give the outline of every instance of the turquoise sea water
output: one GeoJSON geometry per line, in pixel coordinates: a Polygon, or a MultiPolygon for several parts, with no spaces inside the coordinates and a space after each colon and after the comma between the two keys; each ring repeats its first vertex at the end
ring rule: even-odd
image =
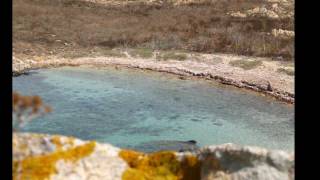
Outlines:
{"type": "Polygon", "coordinates": [[[290,106],[272,99],[237,89],[213,84],[203,80],[181,80],[174,76],[158,73],[145,72],[138,70],[134,70],[107,68],[70,67],[36,70],[29,74],[13,78],[13,89],[17,90],[26,95],[40,95],[46,103],[52,105],[53,113],[37,119],[26,126],[22,131],[69,135],[88,140],[96,140],[102,142],[107,142],[122,148],[132,148],[142,150],[146,144],[161,141],[179,141],[196,140],[200,146],[215,144],[230,143],[260,146],[270,148],[288,150],[292,151],[294,147],[294,107],[290,106]]]}

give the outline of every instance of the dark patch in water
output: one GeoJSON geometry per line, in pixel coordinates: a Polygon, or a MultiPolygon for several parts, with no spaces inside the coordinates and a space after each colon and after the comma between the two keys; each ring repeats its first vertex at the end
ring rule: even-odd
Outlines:
{"type": "Polygon", "coordinates": [[[202,121],[203,120],[192,118],[191,121],[198,122],[202,121]]]}
{"type": "Polygon", "coordinates": [[[194,140],[185,141],[167,140],[158,141],[151,141],[139,144],[140,145],[134,146],[131,148],[134,149],[142,151],[148,153],[158,151],[170,150],[182,152],[187,151],[195,151],[199,149],[200,148],[196,145],[196,141],[194,140]]]}
{"type": "Polygon", "coordinates": [[[148,109],[154,109],[154,105],[150,104],[149,104],[145,107],[148,109]]]}
{"type": "Polygon", "coordinates": [[[179,115],[172,115],[174,116],[170,116],[169,119],[171,120],[175,120],[179,118],[181,116],[179,115]]]}
{"type": "Polygon", "coordinates": [[[130,114],[135,112],[135,110],[131,109],[127,112],[129,113],[130,113],[130,114]]]}
{"type": "Polygon", "coordinates": [[[220,122],[213,122],[213,125],[217,126],[221,126],[224,125],[220,122]]]}
{"type": "Polygon", "coordinates": [[[127,128],[125,133],[129,135],[132,134],[141,134],[142,131],[143,133],[144,134],[150,136],[160,136],[162,133],[167,131],[171,129],[169,128],[160,128],[144,127],[129,127],[131,128],[127,128]]]}
{"type": "Polygon", "coordinates": [[[179,132],[181,132],[181,127],[176,127],[171,130],[173,130],[179,132]]]}
{"type": "Polygon", "coordinates": [[[178,102],[181,101],[181,98],[177,97],[174,97],[173,99],[178,102]]]}

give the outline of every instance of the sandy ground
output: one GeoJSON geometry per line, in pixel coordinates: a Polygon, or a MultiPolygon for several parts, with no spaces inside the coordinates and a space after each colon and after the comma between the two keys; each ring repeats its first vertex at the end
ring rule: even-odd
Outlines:
{"type": "Polygon", "coordinates": [[[86,57],[69,59],[65,58],[51,57],[38,57],[19,59],[13,56],[13,74],[17,75],[30,69],[39,68],[56,67],[66,65],[93,65],[100,66],[113,65],[134,68],[145,69],[176,74],[182,76],[195,76],[212,80],[242,88],[250,89],[265,94],[272,96],[282,101],[289,103],[294,103],[294,77],[277,71],[280,68],[286,68],[289,66],[280,61],[273,61],[269,58],[263,58],[239,56],[224,54],[188,54],[188,58],[182,61],[174,60],[157,60],[155,56],[156,52],[152,58],[133,58],[126,52],[127,57],[120,58],[114,57],[86,57]],[[262,64],[250,70],[246,70],[239,67],[232,66],[228,63],[235,60],[256,61],[262,61],[262,64]]]}

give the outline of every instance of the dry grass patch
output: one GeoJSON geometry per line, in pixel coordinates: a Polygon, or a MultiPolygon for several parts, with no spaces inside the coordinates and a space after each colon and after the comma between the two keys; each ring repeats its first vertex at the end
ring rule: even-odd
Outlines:
{"type": "Polygon", "coordinates": [[[89,51],[84,50],[82,51],[65,51],[62,53],[60,53],[57,55],[64,58],[73,59],[85,57],[91,56],[92,58],[93,54],[90,54],[89,51]]]}
{"type": "MultiPolygon", "coordinates": [[[[225,14],[231,11],[240,11],[260,6],[266,1],[239,0],[221,1],[213,1],[209,4],[195,4],[175,6],[165,3],[161,5],[141,3],[136,3],[124,6],[102,6],[97,4],[75,0],[13,0],[13,46],[17,52],[19,48],[17,42],[32,43],[31,50],[36,47],[44,53],[51,51],[55,53],[66,52],[70,49],[79,52],[91,47],[111,48],[120,48],[127,47],[132,48],[143,47],[156,50],[183,50],[206,53],[230,53],[243,55],[266,56],[281,56],[288,60],[293,59],[294,39],[280,39],[267,34],[273,29],[294,30],[294,19],[275,19],[257,18],[240,19],[231,17],[225,14]]],[[[150,57],[150,52],[137,52],[144,57],[150,57]]],[[[183,59],[183,55],[177,59],[183,59]]]]}
{"type": "Polygon", "coordinates": [[[120,57],[118,58],[122,57],[126,57],[126,56],[123,51],[124,50],[118,49],[99,49],[98,53],[102,55],[102,56],[113,57],[120,57]]]}
{"type": "Polygon", "coordinates": [[[295,65],[294,62],[288,61],[280,61],[280,65],[285,67],[289,67],[294,68],[295,65]]]}
{"type": "Polygon", "coordinates": [[[234,60],[236,61],[232,61],[228,63],[232,66],[241,68],[245,70],[248,70],[256,68],[261,65],[262,65],[262,61],[254,60],[234,60]]]}
{"type": "Polygon", "coordinates": [[[278,67],[277,72],[286,74],[290,76],[294,76],[294,70],[291,68],[279,68],[278,67]]]}
{"type": "Polygon", "coordinates": [[[82,48],[81,50],[75,49],[77,50],[65,50],[61,52],[58,53],[58,56],[65,58],[70,58],[72,59],[84,57],[97,57],[101,56],[112,57],[118,57],[118,58],[122,57],[126,57],[122,49],[114,49],[99,47],[94,47],[92,48],[82,48]]]}
{"type": "Polygon", "coordinates": [[[169,60],[169,59],[173,60],[177,60],[182,61],[187,59],[187,54],[179,52],[170,51],[168,52],[163,52],[159,54],[156,58],[158,60],[169,60]]]}
{"type": "Polygon", "coordinates": [[[153,50],[151,49],[143,48],[140,48],[136,49],[132,49],[127,52],[133,57],[138,58],[138,57],[143,58],[151,58],[153,55],[153,50]]]}

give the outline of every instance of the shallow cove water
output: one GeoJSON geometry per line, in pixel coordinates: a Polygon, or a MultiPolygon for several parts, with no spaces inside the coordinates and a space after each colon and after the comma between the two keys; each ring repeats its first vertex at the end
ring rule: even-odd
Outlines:
{"type": "Polygon", "coordinates": [[[25,126],[22,131],[74,136],[86,140],[96,140],[100,142],[107,142],[122,148],[131,148],[143,151],[150,151],[160,149],[155,145],[159,142],[170,142],[196,140],[199,146],[227,143],[262,146],[262,147],[294,151],[294,107],[257,94],[210,83],[204,80],[182,80],[174,76],[161,73],[125,69],[81,67],[64,67],[60,68],[35,70],[29,74],[13,78],[13,89],[19,91],[25,95],[40,95],[46,103],[52,106],[54,112],[35,120],[25,126]]]}

